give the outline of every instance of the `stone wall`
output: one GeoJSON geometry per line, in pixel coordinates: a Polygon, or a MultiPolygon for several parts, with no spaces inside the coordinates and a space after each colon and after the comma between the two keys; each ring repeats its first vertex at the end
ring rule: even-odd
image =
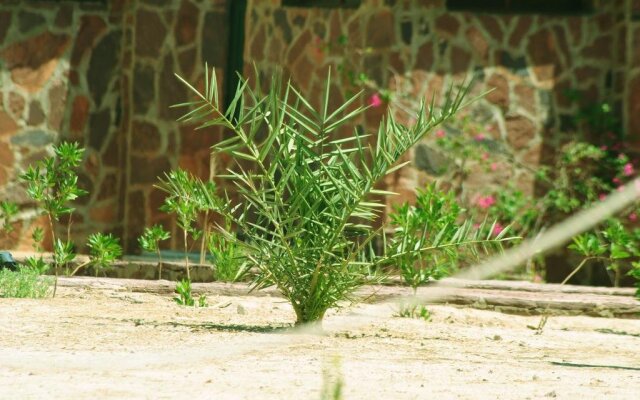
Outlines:
{"type": "MultiPolygon", "coordinates": [[[[209,146],[224,135],[219,129],[197,134],[192,127],[174,122],[179,112],[168,105],[189,100],[189,94],[172,74],[176,73],[202,87],[204,60],[217,69],[219,83],[224,81],[229,31],[226,0],[109,0],[103,3],[90,3],[4,0],[0,5],[0,198],[19,202],[22,215],[11,238],[0,238],[0,247],[29,248],[30,230],[42,223],[16,178],[29,164],[51,153],[51,143],[75,139],[87,149],[79,182],[92,194],[79,202],[71,232],[80,244],[90,232],[107,231],[122,236],[127,252],[137,251],[136,238],[145,226],[160,222],[175,233],[175,220],[157,211],[164,195],[152,186],[163,173],[178,166],[191,170],[205,180],[209,175],[209,146]]],[[[360,9],[317,9],[281,7],[280,0],[248,0],[245,49],[246,75],[252,75],[254,62],[263,78],[282,67],[306,94],[320,93],[325,84],[329,67],[334,67],[331,103],[336,105],[357,88],[335,69],[339,64],[372,77],[377,88],[368,88],[362,100],[363,105],[379,88],[401,89],[412,99],[443,93],[448,85],[468,77],[475,77],[474,94],[492,88],[496,89],[477,104],[475,117],[486,121],[487,133],[510,143],[520,161],[537,163],[555,147],[559,132],[567,129],[578,106],[565,97],[566,88],[584,92],[584,102],[609,101],[640,149],[640,60],[637,55],[640,50],[640,0],[596,0],[596,14],[585,16],[495,15],[447,12],[444,0],[363,0],[360,9]],[[334,45],[346,39],[346,45],[334,45]]],[[[385,185],[403,194],[397,200],[411,199],[415,188],[429,178],[418,162],[388,177],[385,185]]],[[[385,112],[385,107],[370,108],[357,123],[373,129],[385,112]]],[[[533,182],[515,177],[521,186],[532,191],[533,182]]],[[[495,178],[486,174],[478,185],[495,178]]],[[[409,154],[416,161],[421,154],[409,154]]]]}
{"type": "Polygon", "coordinates": [[[2,246],[23,248],[29,249],[30,230],[41,223],[17,178],[27,166],[51,153],[51,144],[64,140],[78,141],[87,148],[85,161],[80,173],[80,185],[92,192],[89,197],[81,199],[73,225],[75,234],[85,236],[88,228],[99,230],[122,230],[118,218],[121,159],[121,108],[120,83],[123,2],[110,0],[109,6],[94,4],[81,6],[67,2],[57,4],[37,2],[3,1],[0,9],[0,198],[13,200],[20,204],[22,215],[10,240],[2,246]]]}
{"type": "Polygon", "coordinates": [[[21,206],[21,216],[11,237],[0,238],[0,247],[29,250],[31,229],[43,224],[17,177],[30,164],[51,153],[51,144],[64,140],[78,141],[87,151],[80,173],[80,185],[91,194],[80,200],[72,223],[72,234],[76,243],[83,243],[88,234],[99,231],[112,232],[122,238],[128,252],[137,252],[136,238],[146,224],[160,223],[175,231],[175,221],[157,211],[164,197],[153,186],[164,172],[179,165],[206,179],[209,172],[209,147],[221,132],[194,133],[194,128],[175,122],[180,112],[168,106],[189,99],[185,89],[173,74],[178,73],[191,82],[203,82],[205,60],[218,69],[219,81],[223,82],[227,36],[225,0],[110,0],[104,3],[45,2],[3,1],[0,5],[0,169],[0,198],[15,201],[21,206]]]}
{"type": "MultiPolygon", "coordinates": [[[[258,64],[259,70],[267,72],[281,65],[305,93],[317,93],[324,83],[328,66],[349,65],[352,70],[365,72],[381,88],[410,88],[403,93],[414,99],[435,95],[440,99],[450,84],[469,78],[474,78],[473,94],[495,89],[473,106],[474,117],[487,123],[487,135],[503,139],[512,147],[519,161],[536,164],[556,147],[560,131],[570,131],[573,118],[579,106],[599,101],[610,101],[621,118],[627,77],[626,20],[630,2],[626,0],[596,1],[595,14],[570,16],[473,14],[447,11],[444,0],[363,0],[360,9],[320,9],[281,7],[280,2],[252,0],[249,5],[245,59],[258,64]],[[582,92],[581,104],[570,101],[566,93],[570,88],[582,92]],[[335,46],[336,42],[345,38],[348,46],[335,46]]],[[[386,185],[402,195],[396,201],[411,199],[415,189],[429,178],[417,167],[421,162],[414,162],[412,168],[405,168],[387,179],[386,185]]],[[[535,184],[527,175],[511,177],[526,191],[532,192],[535,184]]],[[[477,187],[505,178],[498,175],[478,174],[477,187]]],[[[336,99],[342,99],[351,88],[347,85],[335,84],[336,99]]],[[[374,126],[381,112],[365,117],[365,125],[374,126]]]]}
{"type": "Polygon", "coordinates": [[[126,124],[126,174],[123,178],[125,197],[124,220],[127,227],[121,235],[129,251],[137,251],[137,238],[145,226],[160,223],[173,232],[174,240],[181,237],[177,232],[174,218],[157,211],[164,199],[163,193],[152,186],[170,169],[180,167],[191,171],[202,179],[209,179],[209,147],[221,138],[222,131],[214,129],[195,132],[193,127],[176,122],[184,110],[169,107],[195,98],[173,74],[176,73],[197,87],[202,88],[204,80],[204,63],[216,68],[218,82],[224,82],[224,70],[226,66],[228,33],[225,0],[149,0],[138,2],[138,6],[130,10],[127,26],[129,37],[126,41],[124,79],[127,83],[124,98],[124,112],[126,124]]]}

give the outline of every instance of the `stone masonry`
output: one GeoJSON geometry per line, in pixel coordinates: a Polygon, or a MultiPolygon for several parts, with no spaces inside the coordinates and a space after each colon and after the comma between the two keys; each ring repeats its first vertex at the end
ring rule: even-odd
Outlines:
{"type": "Polygon", "coordinates": [[[219,131],[195,133],[193,128],[176,122],[180,112],[168,106],[189,100],[185,87],[174,77],[175,72],[191,82],[203,82],[205,61],[217,69],[219,81],[223,83],[226,60],[226,16],[225,1],[181,0],[110,0],[104,3],[5,1],[0,4],[0,160],[0,198],[17,202],[21,208],[21,219],[15,223],[16,231],[9,237],[0,237],[0,247],[30,250],[30,232],[45,222],[30,203],[18,178],[28,165],[51,153],[51,145],[62,140],[78,141],[87,151],[80,173],[80,185],[91,194],[79,201],[72,225],[72,234],[77,243],[83,243],[88,234],[99,231],[112,232],[121,237],[128,252],[137,252],[136,238],[145,226],[160,223],[175,231],[175,222],[157,211],[164,197],[153,186],[164,173],[178,166],[188,169],[206,180],[209,174],[209,146],[220,137],[219,131]]]}
{"type": "MultiPolygon", "coordinates": [[[[112,232],[122,238],[127,252],[137,252],[136,238],[145,226],[160,223],[177,233],[174,219],[157,211],[164,197],[153,185],[170,168],[184,167],[206,180],[209,176],[209,146],[222,138],[223,131],[195,132],[192,127],[175,122],[180,112],[168,106],[191,99],[185,87],[174,76],[175,72],[202,88],[205,62],[216,68],[219,83],[224,81],[229,31],[226,0],[116,0],[94,3],[3,0],[0,9],[0,198],[19,202],[22,211],[14,235],[0,238],[0,247],[30,249],[29,233],[43,222],[27,199],[17,177],[29,164],[51,153],[51,144],[64,140],[78,140],[87,150],[79,182],[91,194],[79,202],[72,226],[73,237],[80,243],[90,232],[112,232]]],[[[252,76],[254,63],[264,78],[280,67],[307,95],[322,92],[329,68],[344,64],[371,77],[379,88],[396,89],[409,86],[409,95],[416,98],[435,94],[441,98],[447,86],[473,76],[475,94],[494,88],[476,107],[487,122],[488,134],[505,140],[515,149],[518,160],[538,164],[556,146],[558,137],[580,105],[570,102],[566,95],[568,88],[583,92],[583,102],[608,101],[624,125],[629,141],[640,147],[640,0],[595,0],[595,14],[570,16],[473,14],[447,11],[444,0],[363,0],[359,9],[282,7],[280,0],[248,0],[245,28],[245,75],[252,76]],[[349,52],[333,44],[346,39],[349,52]]],[[[424,182],[425,172],[413,166],[394,173],[383,185],[402,194],[397,200],[411,199],[415,189],[424,182]]],[[[337,105],[356,89],[334,70],[332,105],[337,105]]],[[[375,127],[385,113],[385,105],[370,109],[359,123],[367,129],[375,127]]],[[[375,93],[371,88],[362,99],[363,104],[375,93]]],[[[532,188],[534,182],[520,182],[521,186],[532,188]]]]}

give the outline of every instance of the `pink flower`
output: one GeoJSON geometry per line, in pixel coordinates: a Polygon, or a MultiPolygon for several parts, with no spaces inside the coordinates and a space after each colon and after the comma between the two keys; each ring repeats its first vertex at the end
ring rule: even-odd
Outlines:
{"type": "Polygon", "coordinates": [[[626,163],[623,168],[623,173],[625,176],[629,176],[633,175],[634,171],[634,168],[632,164],[630,163],[626,163]]]}
{"type": "Polygon", "coordinates": [[[621,182],[622,181],[618,178],[616,177],[615,176],[612,180],[613,183],[619,185],[621,182]]]}
{"type": "Polygon", "coordinates": [[[606,151],[608,147],[605,145],[604,145],[599,148],[603,151],[606,151]]]}
{"type": "Polygon", "coordinates": [[[377,93],[376,93],[371,96],[369,101],[369,105],[375,108],[381,106],[382,104],[382,100],[379,94],[377,93]]]}
{"type": "Polygon", "coordinates": [[[606,200],[607,195],[603,193],[602,192],[599,196],[599,200],[602,201],[606,200]]]}
{"type": "Polygon", "coordinates": [[[486,138],[484,134],[478,134],[473,138],[477,141],[482,141],[486,139],[484,138],[486,138]]]}
{"type": "Polygon", "coordinates": [[[634,212],[632,212],[632,213],[628,215],[628,217],[629,221],[633,222],[637,221],[638,217],[636,213],[634,212]]]}
{"type": "Polygon", "coordinates": [[[473,223],[473,228],[477,230],[478,229],[480,228],[480,224],[476,223],[474,225],[473,223]]]}
{"type": "Polygon", "coordinates": [[[494,197],[490,195],[488,196],[482,196],[478,199],[477,203],[479,207],[483,209],[487,209],[489,208],[496,203],[496,201],[494,197]]]}
{"type": "Polygon", "coordinates": [[[446,136],[446,132],[443,130],[441,129],[435,132],[436,139],[437,138],[444,138],[446,136]]]}
{"type": "Polygon", "coordinates": [[[496,222],[493,228],[493,230],[492,232],[494,236],[497,236],[504,231],[505,227],[498,222],[496,222]]]}
{"type": "Polygon", "coordinates": [[[496,171],[498,168],[498,164],[496,163],[491,163],[490,167],[491,171],[496,171]]]}
{"type": "Polygon", "coordinates": [[[482,161],[483,160],[485,161],[489,159],[489,154],[487,153],[483,153],[482,157],[482,161]]]}
{"type": "Polygon", "coordinates": [[[624,190],[624,186],[619,186],[616,188],[618,192],[622,192],[624,190]]]}

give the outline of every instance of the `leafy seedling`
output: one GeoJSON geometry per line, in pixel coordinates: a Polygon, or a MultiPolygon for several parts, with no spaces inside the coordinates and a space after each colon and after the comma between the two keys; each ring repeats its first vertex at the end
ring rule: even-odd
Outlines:
{"type": "Polygon", "coordinates": [[[54,248],[54,267],[55,277],[53,294],[55,298],[57,287],[57,279],[61,268],[75,258],[72,245],[69,239],[69,234],[74,208],[69,204],[79,197],[88,194],[85,190],[78,188],[78,177],[74,170],[80,166],[84,152],[76,143],[63,142],[53,147],[54,155],[30,166],[20,178],[27,183],[27,193],[29,197],[38,203],[43,212],[48,218],[50,231],[54,248]],[[62,241],[57,235],[54,225],[64,215],[68,215],[67,230],[67,241],[62,241]]]}
{"type": "Polygon", "coordinates": [[[150,228],[145,228],[144,232],[138,239],[139,244],[144,251],[152,252],[156,252],[158,259],[158,264],[159,270],[158,279],[162,279],[162,258],[159,246],[159,242],[170,239],[170,233],[164,230],[162,226],[157,224],[150,228]]]}
{"type": "MultiPolygon", "coordinates": [[[[173,300],[178,304],[184,306],[189,306],[193,307],[196,306],[196,300],[192,297],[191,281],[184,279],[181,281],[176,283],[175,291],[178,295],[173,300]]],[[[207,307],[206,296],[202,295],[198,297],[197,303],[199,307],[207,307]]]]}

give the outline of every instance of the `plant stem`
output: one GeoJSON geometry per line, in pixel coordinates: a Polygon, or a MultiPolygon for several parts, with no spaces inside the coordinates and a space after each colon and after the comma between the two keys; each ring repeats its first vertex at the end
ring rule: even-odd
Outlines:
{"type": "MultiPolygon", "coordinates": [[[[88,261],[79,265],[71,272],[70,276],[74,276],[80,269],[90,264],[91,262],[92,261],[88,261]]],[[[97,273],[96,271],[96,275],[97,277],[97,273]]],[[[97,269],[96,270],[97,272],[97,269]]]]}
{"type": "Polygon", "coordinates": [[[594,257],[586,257],[588,258],[584,258],[576,268],[564,279],[560,285],[563,285],[567,283],[570,279],[572,277],[581,269],[586,262],[592,260],[596,258],[594,257]]]}
{"type": "Polygon", "coordinates": [[[162,274],[162,260],[160,251],[159,246],[160,245],[156,244],[156,249],[158,257],[159,263],[158,265],[159,269],[159,274],[158,278],[160,281],[162,274]]]}
{"type": "Polygon", "coordinates": [[[190,276],[190,272],[188,255],[187,242],[187,230],[185,229],[183,230],[184,236],[183,234],[184,239],[184,243],[185,261],[185,266],[187,274],[187,278],[190,282],[191,281],[190,276]]]}
{"type": "Polygon", "coordinates": [[[53,224],[53,220],[50,212],[48,212],[47,215],[52,237],[52,241],[54,256],[54,261],[53,259],[55,277],[54,280],[54,288],[52,296],[54,299],[57,291],[58,276],[59,272],[58,269],[58,265],[55,259],[55,249],[56,237],[53,224]]]}
{"type": "Polygon", "coordinates": [[[203,225],[203,229],[201,242],[200,255],[200,264],[203,265],[205,264],[205,247],[207,239],[208,231],[208,218],[209,210],[206,210],[205,213],[203,225]]]}

